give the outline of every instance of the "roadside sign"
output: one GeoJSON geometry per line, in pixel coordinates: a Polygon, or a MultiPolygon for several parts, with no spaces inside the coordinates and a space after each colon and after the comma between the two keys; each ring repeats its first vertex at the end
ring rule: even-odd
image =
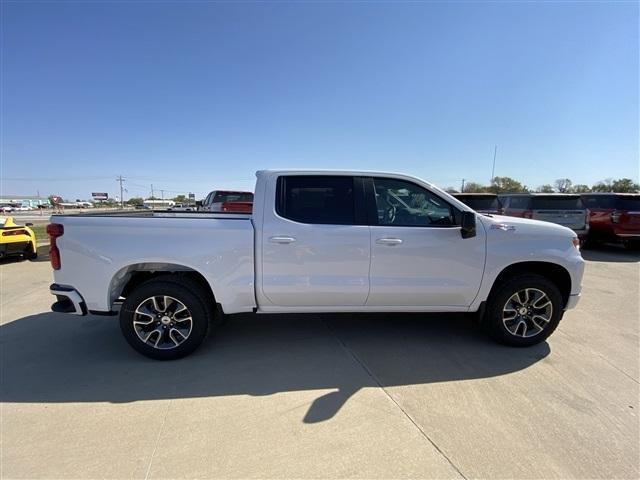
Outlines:
{"type": "Polygon", "coordinates": [[[108,193],[97,192],[93,192],[92,195],[93,199],[96,200],[107,200],[108,198],[108,193]]]}

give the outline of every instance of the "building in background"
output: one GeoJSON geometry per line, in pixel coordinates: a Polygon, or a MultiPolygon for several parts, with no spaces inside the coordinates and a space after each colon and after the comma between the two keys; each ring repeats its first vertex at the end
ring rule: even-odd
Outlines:
{"type": "Polygon", "coordinates": [[[50,203],[47,197],[36,196],[20,195],[6,195],[2,194],[4,195],[0,195],[0,204],[9,204],[13,206],[20,207],[25,207],[38,208],[39,205],[43,205],[48,206],[50,203]]]}

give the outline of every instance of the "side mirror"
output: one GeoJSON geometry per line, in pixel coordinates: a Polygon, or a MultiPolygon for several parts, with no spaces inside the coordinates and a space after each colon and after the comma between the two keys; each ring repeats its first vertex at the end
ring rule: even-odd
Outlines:
{"type": "Polygon", "coordinates": [[[470,238],[476,236],[476,214],[471,211],[463,211],[461,221],[461,234],[462,238],[470,238]]]}
{"type": "Polygon", "coordinates": [[[33,223],[25,223],[25,226],[30,227],[34,226],[33,225],[33,223]]]}

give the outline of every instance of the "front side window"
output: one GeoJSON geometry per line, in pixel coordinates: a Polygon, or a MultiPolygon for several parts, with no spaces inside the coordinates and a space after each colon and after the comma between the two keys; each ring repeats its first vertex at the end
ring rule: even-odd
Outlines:
{"type": "Polygon", "coordinates": [[[354,190],[354,177],[342,176],[284,176],[278,178],[276,212],[282,217],[302,223],[317,224],[351,225],[355,223],[354,190]]]}
{"type": "Polygon", "coordinates": [[[388,178],[374,178],[373,180],[378,221],[378,225],[403,226],[420,226],[424,227],[445,226],[455,226],[455,211],[448,203],[428,190],[407,181],[388,178]]]}

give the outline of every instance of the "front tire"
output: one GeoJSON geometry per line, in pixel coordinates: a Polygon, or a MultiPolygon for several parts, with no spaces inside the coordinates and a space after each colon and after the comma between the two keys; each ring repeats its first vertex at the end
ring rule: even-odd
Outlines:
{"type": "Polygon", "coordinates": [[[151,280],[144,283],[127,296],[122,306],[120,314],[120,326],[125,339],[136,351],[150,358],[161,360],[171,360],[181,358],[195,351],[207,335],[209,320],[208,312],[202,290],[194,287],[189,281],[173,280],[151,280]]]}
{"type": "Polygon", "coordinates": [[[495,287],[488,301],[486,315],[483,323],[486,330],[491,337],[500,343],[516,347],[523,347],[535,345],[547,339],[557,327],[563,315],[564,306],[562,296],[557,286],[545,277],[533,274],[527,274],[511,277],[495,287]]]}

